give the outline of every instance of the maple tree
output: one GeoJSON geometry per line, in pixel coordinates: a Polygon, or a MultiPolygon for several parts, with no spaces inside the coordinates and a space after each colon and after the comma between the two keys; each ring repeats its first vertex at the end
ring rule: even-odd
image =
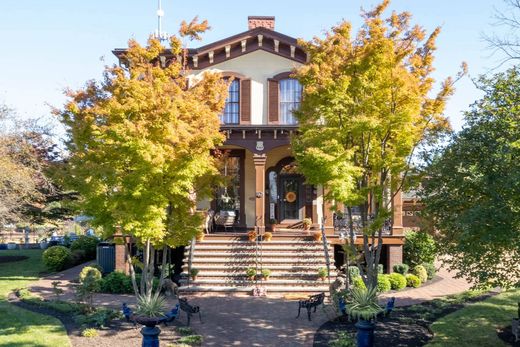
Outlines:
{"type": "MultiPolygon", "coordinates": [[[[138,289],[132,265],[131,271],[135,293],[151,296],[155,254],[156,249],[186,245],[201,228],[201,217],[194,212],[196,200],[205,196],[210,190],[208,177],[217,173],[210,151],[223,141],[218,114],[222,111],[227,95],[227,84],[218,73],[207,72],[197,81],[188,82],[184,61],[186,53],[181,37],[196,38],[208,28],[206,21],[200,23],[195,19],[190,23],[183,23],[179,35],[170,37],[170,48],[166,49],[158,40],[151,37],[145,47],[133,40],[129,41],[128,48],[120,58],[121,65],[105,67],[104,78],[101,82],[90,81],[82,90],[68,92],[69,100],[63,109],[56,111],[67,128],[69,157],[67,170],[70,186],[81,194],[84,213],[93,217],[92,223],[103,228],[106,235],[114,234],[117,226],[140,242],[144,250],[143,263],[143,278],[138,289]]],[[[166,260],[166,252],[163,252],[163,264],[166,260]]]]}
{"type": "Polygon", "coordinates": [[[392,216],[392,199],[407,182],[415,149],[426,141],[449,129],[449,122],[443,114],[447,98],[453,93],[454,79],[448,78],[442,82],[440,89],[434,96],[430,96],[435,83],[432,77],[435,43],[441,28],[435,29],[429,36],[421,26],[410,24],[411,14],[407,12],[399,13],[394,12],[387,18],[382,18],[390,2],[386,0],[372,10],[363,13],[364,24],[356,36],[352,34],[351,24],[345,21],[332,28],[324,37],[301,43],[308,53],[310,61],[298,69],[294,76],[303,84],[304,92],[300,110],[296,113],[301,129],[293,141],[295,156],[301,170],[310,184],[322,184],[325,188],[327,199],[345,204],[350,218],[350,251],[355,254],[363,278],[366,284],[373,287],[377,284],[377,266],[380,261],[382,247],[383,227],[392,216]],[[353,222],[352,213],[354,206],[360,214],[360,229],[362,233],[364,265],[360,262],[353,238],[356,227],[353,222]]]}

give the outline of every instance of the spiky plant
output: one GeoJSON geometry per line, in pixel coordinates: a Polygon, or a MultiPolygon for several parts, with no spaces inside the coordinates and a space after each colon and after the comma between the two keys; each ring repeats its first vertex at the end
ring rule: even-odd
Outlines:
{"type": "Polygon", "coordinates": [[[142,295],[138,295],[138,300],[136,312],[137,315],[149,317],[157,317],[164,316],[165,309],[165,297],[158,294],[150,296],[142,295]]]}
{"type": "Polygon", "coordinates": [[[382,308],[378,305],[377,300],[377,287],[361,288],[354,287],[351,292],[351,301],[347,307],[347,312],[350,316],[354,318],[366,320],[370,320],[376,317],[378,313],[382,312],[382,308]]]}

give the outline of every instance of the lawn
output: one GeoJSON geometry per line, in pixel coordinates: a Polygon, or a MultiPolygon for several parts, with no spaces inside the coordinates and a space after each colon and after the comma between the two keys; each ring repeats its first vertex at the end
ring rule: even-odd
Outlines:
{"type": "Polygon", "coordinates": [[[434,338],[427,346],[431,347],[458,346],[474,346],[485,347],[506,346],[506,344],[497,337],[496,330],[497,328],[506,326],[511,324],[511,319],[517,316],[517,302],[520,302],[520,289],[517,290],[505,292],[480,302],[474,303],[464,308],[446,316],[434,322],[431,327],[435,334],[434,338]]]}
{"type": "Polygon", "coordinates": [[[48,316],[34,313],[20,308],[8,303],[6,299],[9,293],[14,289],[27,286],[29,283],[38,279],[38,274],[45,270],[41,260],[42,251],[38,250],[21,250],[11,251],[1,250],[0,256],[15,255],[29,256],[28,259],[16,262],[4,263],[0,263],[0,346],[7,346],[11,347],[24,346],[30,347],[61,346],[70,346],[70,342],[63,326],[60,321],[55,318],[48,316]]]}

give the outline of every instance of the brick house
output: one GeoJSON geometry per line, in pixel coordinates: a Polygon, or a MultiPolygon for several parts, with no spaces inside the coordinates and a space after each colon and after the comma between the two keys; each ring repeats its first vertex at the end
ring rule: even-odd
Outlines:
{"type": "MultiPolygon", "coordinates": [[[[324,200],[324,187],[307,185],[304,177],[297,173],[289,139],[298,129],[297,121],[291,111],[299,107],[302,92],[302,88],[298,81],[290,77],[292,71],[306,62],[307,54],[298,44],[297,39],[275,31],[275,17],[248,17],[248,30],[198,48],[189,48],[188,56],[189,79],[195,80],[208,70],[220,72],[224,78],[230,78],[229,95],[221,117],[221,129],[227,138],[221,149],[227,154],[222,174],[228,177],[229,186],[220,188],[213,200],[200,203],[199,209],[212,209],[218,217],[224,210],[232,219],[231,231],[217,227],[216,232],[205,238],[218,237],[231,240],[247,230],[273,231],[273,240],[291,240],[304,235],[300,224],[304,218],[311,218],[313,229],[319,230],[323,227],[337,259],[343,242],[335,228],[331,202],[324,200]]],[[[392,265],[402,262],[403,229],[401,193],[393,201],[394,210],[392,227],[383,237],[384,247],[381,261],[390,270],[392,265]]],[[[115,49],[114,54],[118,55],[123,51],[115,49]]],[[[357,243],[363,244],[359,237],[357,243]]],[[[319,256],[323,256],[323,247],[319,256]]]]}

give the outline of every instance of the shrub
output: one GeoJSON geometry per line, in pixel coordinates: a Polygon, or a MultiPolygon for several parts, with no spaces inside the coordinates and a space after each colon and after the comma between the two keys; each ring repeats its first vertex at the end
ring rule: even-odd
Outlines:
{"type": "Polygon", "coordinates": [[[378,274],[383,274],[384,272],[384,268],[383,264],[378,264],[377,268],[378,272],[378,274]]]}
{"type": "Polygon", "coordinates": [[[71,250],[83,250],[85,253],[85,260],[91,260],[96,258],[96,249],[99,242],[98,238],[94,236],[90,236],[80,235],[76,240],[72,242],[71,246],[71,250]]]}
{"type": "Polygon", "coordinates": [[[391,289],[396,290],[400,290],[406,287],[407,283],[406,277],[403,275],[399,273],[393,273],[387,276],[389,280],[391,285],[391,289]]]}
{"type": "Polygon", "coordinates": [[[67,248],[63,246],[52,246],[43,252],[42,260],[44,264],[49,270],[54,271],[59,271],[64,269],[68,267],[71,263],[71,251],[67,248]]]}
{"type": "Polygon", "coordinates": [[[133,289],[130,277],[121,272],[116,271],[109,274],[102,279],[100,285],[101,291],[105,293],[122,294],[133,294],[133,289]]]}
{"type": "Polygon", "coordinates": [[[377,280],[377,289],[379,293],[381,293],[389,291],[391,288],[391,284],[389,279],[387,275],[381,274],[379,274],[377,280]]]}
{"type": "Polygon", "coordinates": [[[400,274],[405,275],[407,274],[409,270],[409,266],[406,264],[397,264],[393,266],[393,271],[400,274]]]}
{"type": "Polygon", "coordinates": [[[414,267],[423,263],[433,263],[436,253],[436,246],[435,242],[432,237],[428,234],[424,232],[410,232],[406,234],[405,239],[403,253],[404,262],[408,264],[412,267],[414,267]]]}
{"type": "Polygon", "coordinates": [[[434,278],[436,274],[436,269],[434,264],[432,263],[423,263],[422,265],[425,269],[427,273],[427,277],[429,281],[430,280],[434,278]]]}
{"type": "Polygon", "coordinates": [[[406,276],[407,286],[409,287],[418,288],[421,284],[421,280],[415,275],[411,274],[407,274],[406,276]]]}
{"type": "Polygon", "coordinates": [[[427,281],[428,277],[426,270],[422,265],[418,265],[415,267],[414,268],[412,273],[418,277],[421,281],[421,283],[423,283],[427,281]]]}
{"type": "Polygon", "coordinates": [[[99,334],[97,330],[93,328],[87,328],[82,331],[81,334],[84,337],[91,338],[99,336],[99,334]]]}
{"type": "Polygon", "coordinates": [[[354,289],[355,288],[362,289],[360,288],[366,289],[366,286],[361,276],[356,276],[358,277],[354,277],[352,281],[354,289]]]}
{"type": "Polygon", "coordinates": [[[184,336],[179,339],[178,342],[178,343],[191,345],[199,345],[202,343],[203,339],[204,338],[200,335],[187,335],[189,336],[184,336]]]}
{"type": "Polygon", "coordinates": [[[356,266],[349,266],[348,268],[348,272],[351,280],[352,280],[356,277],[360,276],[360,271],[358,267],[356,266]]]}
{"type": "Polygon", "coordinates": [[[71,252],[71,265],[77,265],[85,262],[86,260],[86,255],[85,251],[80,249],[76,249],[71,252]]]}
{"type": "Polygon", "coordinates": [[[332,347],[354,347],[357,345],[355,335],[352,333],[345,332],[343,331],[339,331],[337,335],[337,338],[331,341],[330,340],[329,346],[332,347]]]}
{"type": "Polygon", "coordinates": [[[93,281],[100,281],[102,277],[102,275],[100,271],[96,268],[91,266],[84,266],[82,270],[79,275],[79,279],[81,283],[84,283],[87,278],[87,277],[91,277],[93,281]]]}

